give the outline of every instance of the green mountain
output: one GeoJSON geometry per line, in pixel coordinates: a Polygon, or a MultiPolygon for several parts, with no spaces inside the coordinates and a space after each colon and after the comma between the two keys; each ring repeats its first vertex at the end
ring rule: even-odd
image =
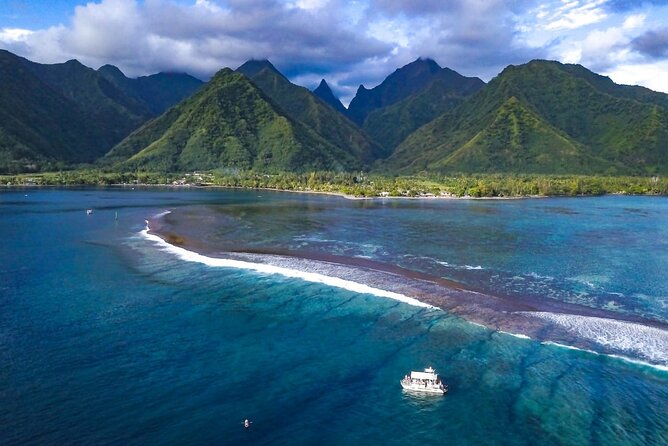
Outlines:
{"type": "Polygon", "coordinates": [[[595,159],[586,153],[584,147],[542,119],[515,97],[511,97],[501,105],[490,124],[457,150],[447,157],[436,162],[434,168],[437,169],[455,165],[463,171],[506,172],[530,171],[536,173],[568,173],[583,166],[607,167],[607,163],[595,159]]]}
{"type": "Polygon", "coordinates": [[[369,164],[384,155],[382,148],[374,142],[363,132],[343,115],[337,112],[307,89],[293,84],[286,78],[269,62],[265,60],[261,61],[252,60],[243,64],[237,71],[244,74],[290,117],[315,131],[318,135],[335,146],[341,151],[350,153],[365,164],[369,164]]]}
{"type": "Polygon", "coordinates": [[[92,162],[148,118],[148,111],[141,104],[126,96],[94,71],[74,61],[53,65],[37,64],[0,49],[0,172],[16,172],[55,167],[59,163],[70,163],[92,162]]]}
{"type": "Polygon", "coordinates": [[[637,87],[621,86],[580,66],[538,60],[519,66],[510,66],[480,91],[451,112],[447,112],[410,135],[380,168],[388,171],[489,172],[598,173],[642,174],[668,171],[668,95],[637,87]]]}
{"type": "Polygon", "coordinates": [[[248,61],[235,72],[225,68],[205,84],[187,75],[163,73],[129,80],[119,69],[108,64],[95,71],[73,60],[60,64],[46,65],[34,63],[0,49],[0,173],[54,169],[97,160],[123,168],[163,171],[205,170],[222,167],[259,169],[266,171],[301,171],[315,169],[349,170],[367,167],[374,162],[377,169],[389,173],[439,172],[579,173],[590,174],[668,174],[668,96],[642,87],[620,85],[581,66],[538,60],[519,66],[509,66],[487,85],[476,78],[466,78],[429,60],[420,59],[395,71],[377,87],[368,91],[362,87],[347,112],[364,125],[361,129],[341,113],[346,111],[323,79],[315,93],[293,84],[266,61],[248,61]],[[148,122],[157,112],[165,113],[148,122]]]}
{"type": "Polygon", "coordinates": [[[320,98],[321,100],[329,105],[337,111],[344,115],[348,114],[347,113],[347,109],[343,105],[340,100],[336,97],[327,83],[323,78],[318,86],[314,91],[313,89],[313,94],[320,98]]]}
{"type": "Polygon", "coordinates": [[[418,60],[412,64],[413,68],[417,64],[427,64],[431,67],[437,67],[440,69],[433,71],[434,76],[422,89],[397,102],[390,105],[375,109],[368,113],[363,123],[363,130],[390,152],[410,134],[419,128],[447,111],[455,108],[467,98],[485,85],[483,81],[478,78],[465,77],[454,71],[447,68],[441,68],[433,61],[422,61],[418,60]]]}
{"type": "Polygon", "coordinates": [[[446,86],[446,90],[456,91],[460,87],[473,91],[485,84],[478,78],[466,78],[451,70],[441,68],[433,59],[418,59],[396,70],[391,74],[379,85],[371,89],[366,89],[362,84],[348,107],[348,116],[360,126],[363,126],[369,114],[376,109],[382,109],[423,91],[435,81],[440,79],[446,86]],[[453,84],[448,89],[448,84],[453,84]]]}
{"type": "Polygon", "coordinates": [[[39,79],[71,101],[87,115],[89,123],[99,130],[100,138],[97,142],[97,147],[92,148],[94,154],[93,159],[102,155],[111,147],[148,119],[151,115],[149,109],[139,101],[132,97],[125,94],[102,76],[97,71],[85,66],[76,60],[72,60],[59,64],[40,64],[24,60],[26,67],[34,73],[39,79]]]}
{"type": "Polygon", "coordinates": [[[120,69],[112,65],[104,65],[98,69],[98,73],[126,94],[142,103],[153,115],[157,116],[172,106],[191,95],[203,85],[203,81],[184,73],[159,73],[148,76],[142,76],[135,79],[127,78],[120,69]]]}
{"type": "Polygon", "coordinates": [[[107,65],[96,71],[74,60],[58,64],[38,64],[0,49],[0,173],[50,169],[67,165],[92,162],[101,157],[131,132],[149,119],[190,94],[201,86],[202,82],[188,75],[161,73],[136,79],[128,79],[115,67],[107,65]]]}
{"type": "Polygon", "coordinates": [[[134,132],[110,151],[105,158],[106,162],[116,162],[119,168],[155,171],[177,171],[204,170],[225,167],[246,169],[251,168],[267,171],[299,171],[315,169],[341,170],[358,168],[360,163],[354,155],[335,146],[301,123],[291,118],[246,77],[229,69],[223,69],[193,95],[134,132]]]}

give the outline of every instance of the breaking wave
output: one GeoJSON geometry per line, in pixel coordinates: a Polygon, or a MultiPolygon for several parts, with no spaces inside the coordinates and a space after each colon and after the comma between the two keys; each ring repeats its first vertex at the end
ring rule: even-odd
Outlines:
{"type": "Polygon", "coordinates": [[[589,340],[611,351],[613,356],[623,357],[623,359],[632,360],[625,356],[630,354],[651,361],[654,365],[659,364],[658,368],[668,371],[668,331],[657,328],[636,323],[611,319],[587,316],[541,312],[522,312],[528,316],[543,319],[562,327],[581,338],[589,340]]]}
{"type": "Polygon", "coordinates": [[[446,290],[435,284],[427,283],[426,288],[409,288],[404,280],[396,283],[396,274],[384,275],[392,281],[375,278],[361,270],[351,267],[293,258],[272,257],[271,265],[263,255],[234,253],[233,258],[210,257],[170,244],[157,235],[149,233],[148,221],[146,227],[139,234],[159,247],[185,261],[203,264],[208,266],[241,269],[267,274],[274,274],[339,288],[358,293],[369,294],[402,302],[413,306],[431,309],[441,308],[448,312],[459,315],[471,323],[519,338],[597,354],[602,354],[668,372],[668,330],[632,322],[600,317],[544,311],[506,311],[501,308],[487,308],[483,302],[491,296],[470,290],[446,290]],[[426,291],[440,295],[438,302],[432,299],[433,305],[408,296],[416,291],[426,291]],[[453,297],[458,293],[465,295],[465,300],[448,301],[448,296],[453,297]],[[342,274],[355,280],[341,278],[342,274]]]}
{"type": "Polygon", "coordinates": [[[359,283],[339,278],[311,272],[307,272],[271,265],[230,259],[216,258],[205,256],[168,243],[158,236],[149,233],[148,223],[146,228],[141,231],[142,236],[158,245],[163,250],[174,254],[182,260],[204,264],[213,267],[223,267],[249,270],[269,274],[277,274],[285,277],[296,278],[309,282],[318,283],[359,293],[370,294],[403,302],[414,306],[435,309],[436,307],[399,293],[383,290],[359,283]]]}

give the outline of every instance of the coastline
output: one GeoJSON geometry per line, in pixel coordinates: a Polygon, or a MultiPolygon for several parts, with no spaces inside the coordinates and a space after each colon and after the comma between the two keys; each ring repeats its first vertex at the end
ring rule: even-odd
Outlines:
{"type": "Polygon", "coordinates": [[[609,196],[636,196],[659,197],[665,196],[658,194],[627,194],[617,193],[570,195],[528,195],[506,196],[480,196],[482,197],[449,195],[435,196],[357,196],[335,191],[322,191],[291,189],[282,189],[267,187],[250,187],[209,184],[197,185],[176,185],[168,183],[158,184],[147,183],[129,184],[117,183],[119,184],[67,184],[63,185],[49,184],[0,184],[0,189],[17,189],[62,188],[66,189],[107,188],[118,188],[131,189],[140,188],[144,189],[155,188],[161,188],[177,190],[198,189],[212,189],[254,191],[261,191],[334,196],[354,201],[359,200],[363,201],[368,200],[418,200],[433,201],[450,200],[495,201],[560,198],[579,198],[609,196]]]}
{"type": "Polygon", "coordinates": [[[498,200],[554,197],[583,197],[609,195],[621,195],[668,196],[668,178],[656,176],[616,176],[561,174],[503,173],[460,173],[425,176],[398,176],[369,172],[343,172],[321,171],[299,172],[276,172],[242,171],[227,173],[218,171],[169,173],[149,172],[105,172],[97,170],[73,170],[26,174],[0,175],[0,185],[10,187],[54,186],[63,187],[153,187],[251,189],[284,192],[327,194],[355,200],[378,199],[431,199],[498,200]]]}

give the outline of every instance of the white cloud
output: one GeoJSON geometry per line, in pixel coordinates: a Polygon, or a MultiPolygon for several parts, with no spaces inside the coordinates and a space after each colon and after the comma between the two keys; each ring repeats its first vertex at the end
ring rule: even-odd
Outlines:
{"type": "Polygon", "coordinates": [[[626,36],[622,28],[610,28],[606,30],[594,30],[590,32],[584,40],[581,45],[582,52],[585,57],[600,59],[606,59],[613,58],[616,51],[627,44],[629,39],[626,36]]]}
{"type": "Polygon", "coordinates": [[[668,73],[668,61],[660,61],[662,62],[648,63],[620,64],[603,73],[609,76],[614,82],[629,85],[642,85],[653,90],[668,93],[668,76],[665,75],[668,73]]]}
{"type": "MultiPolygon", "coordinates": [[[[205,79],[223,66],[236,67],[249,58],[268,58],[289,77],[299,82],[317,83],[322,76],[346,100],[352,96],[360,83],[372,88],[394,70],[420,56],[434,58],[438,63],[468,75],[488,80],[509,64],[525,63],[534,58],[552,58],[565,62],[581,63],[594,71],[611,71],[618,65],[625,67],[628,77],[633,70],[627,67],[637,66],[657,76],[657,71],[648,65],[634,65],[646,61],[637,49],[630,51],[633,42],[653,29],[661,29],[668,18],[668,6],[659,6],[657,1],[601,0],[368,0],[91,0],[75,8],[71,17],[60,25],[40,30],[6,27],[0,29],[0,44],[7,49],[37,62],[52,63],[75,58],[92,68],[108,63],[117,65],[127,74],[133,76],[163,71],[186,71],[205,79]]],[[[659,47],[653,59],[663,57],[659,47]]]]}
{"type": "Polygon", "coordinates": [[[641,28],[644,24],[646,19],[646,14],[636,14],[627,17],[624,21],[622,28],[629,30],[641,28]]]}
{"type": "Polygon", "coordinates": [[[14,28],[0,28],[0,42],[19,42],[24,41],[34,32],[28,29],[14,28]]]}
{"type": "Polygon", "coordinates": [[[579,63],[595,71],[607,71],[620,64],[630,65],[639,60],[638,56],[630,48],[631,43],[645,19],[644,15],[633,15],[620,22],[620,26],[614,26],[603,29],[593,29],[580,38],[571,38],[561,43],[555,49],[554,57],[559,60],[570,63],[579,63]]]}
{"type": "Polygon", "coordinates": [[[607,16],[604,7],[607,0],[585,0],[582,5],[578,0],[566,2],[559,8],[554,11],[549,23],[545,25],[545,29],[550,30],[567,30],[576,29],[603,21],[607,16]]]}
{"type": "Polygon", "coordinates": [[[328,2],[328,0],[297,0],[293,2],[287,4],[291,7],[300,9],[305,10],[315,10],[323,8],[328,2]]]}
{"type": "MultiPolygon", "coordinates": [[[[389,53],[391,46],[351,29],[344,18],[350,12],[340,7],[342,0],[299,0],[291,7],[281,0],[193,0],[188,4],[176,3],[172,0],[103,0],[76,7],[70,23],[66,26],[58,26],[24,35],[21,42],[10,42],[7,48],[38,62],[53,62],[76,58],[86,65],[96,67],[106,63],[116,64],[129,75],[139,75],[164,70],[187,71],[205,78],[224,66],[235,67],[250,58],[269,58],[280,67],[289,69],[296,64],[306,68],[309,64],[327,72],[337,69],[345,69],[367,58],[389,53]],[[315,14],[317,8],[325,8],[326,12],[315,14]]],[[[17,32],[1,34],[6,41],[17,32]]]]}
{"type": "Polygon", "coordinates": [[[222,12],[223,9],[211,0],[196,0],[195,5],[195,7],[198,7],[214,13],[222,12]]]}

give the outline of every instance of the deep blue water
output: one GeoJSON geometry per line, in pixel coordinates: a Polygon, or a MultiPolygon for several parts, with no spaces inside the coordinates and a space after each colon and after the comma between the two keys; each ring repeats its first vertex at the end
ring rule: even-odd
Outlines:
{"type": "Polygon", "coordinates": [[[497,201],[351,201],[336,197],[251,191],[91,189],[83,190],[5,189],[0,196],[0,444],[403,444],[652,444],[668,444],[668,371],[662,369],[666,333],[660,324],[668,322],[668,199],[647,197],[622,197],[497,201]],[[203,245],[222,250],[283,249],[369,259],[447,278],[492,294],[577,303],[634,318],[641,323],[613,327],[570,314],[564,323],[577,336],[599,336],[603,352],[607,344],[630,345],[623,357],[655,365],[523,339],[475,325],[451,314],[285,276],[187,262],[141,235],[145,220],[166,210],[173,212],[164,218],[188,223],[203,245]],[[397,382],[406,372],[433,364],[452,389],[445,397],[419,398],[403,392],[397,382]],[[241,427],[244,417],[254,420],[251,430],[241,427]],[[636,330],[655,323],[657,332],[636,330]]]}

